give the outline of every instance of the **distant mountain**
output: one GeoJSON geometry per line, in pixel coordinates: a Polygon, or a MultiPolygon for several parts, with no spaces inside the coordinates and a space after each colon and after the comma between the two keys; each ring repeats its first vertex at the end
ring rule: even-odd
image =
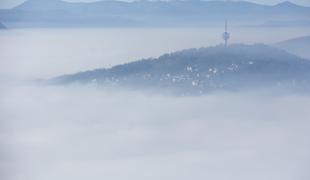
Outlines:
{"type": "Polygon", "coordinates": [[[6,29],[6,25],[5,27],[0,21],[0,29],[6,29]]]}
{"type": "Polygon", "coordinates": [[[305,37],[300,37],[292,39],[291,39],[277,43],[275,46],[279,48],[283,49],[291,53],[295,54],[299,56],[307,59],[310,60],[310,53],[309,49],[310,45],[310,36],[303,36],[305,37]]]}
{"type": "Polygon", "coordinates": [[[295,89],[302,90],[309,89],[310,77],[310,61],[305,60],[281,50],[264,45],[259,44],[257,45],[232,45],[227,48],[220,46],[196,49],[190,49],[164,55],[154,59],[146,59],[126,64],[116,66],[109,69],[100,69],[69,75],[60,76],[49,81],[52,84],[93,84],[105,86],[128,87],[141,89],[145,88],[150,89],[164,89],[184,93],[205,93],[210,91],[225,90],[237,90],[266,88],[295,89]]]}
{"type": "Polygon", "coordinates": [[[201,1],[197,0],[193,1],[183,1],[179,0],[173,1],[136,1],[132,2],[118,1],[102,1],[90,3],[71,3],[58,0],[29,0],[24,3],[12,9],[6,10],[0,10],[0,15],[6,24],[10,25],[10,27],[46,27],[89,26],[105,26],[109,27],[122,26],[144,26],[148,27],[153,26],[157,27],[162,26],[207,26],[222,25],[223,20],[229,17],[229,21],[236,25],[253,25],[262,24],[266,22],[289,21],[293,20],[300,21],[305,21],[309,19],[310,15],[310,7],[299,6],[292,3],[286,2],[273,6],[262,5],[243,1],[201,1]]]}
{"type": "Polygon", "coordinates": [[[258,27],[310,27],[310,21],[309,19],[307,20],[296,20],[282,21],[284,20],[280,21],[268,21],[260,25],[255,25],[258,27]]]}

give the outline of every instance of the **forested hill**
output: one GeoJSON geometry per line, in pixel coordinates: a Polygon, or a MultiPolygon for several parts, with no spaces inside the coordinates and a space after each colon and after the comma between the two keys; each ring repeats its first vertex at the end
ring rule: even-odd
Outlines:
{"type": "Polygon", "coordinates": [[[307,89],[310,81],[310,62],[281,50],[261,44],[255,45],[232,45],[227,48],[220,46],[196,49],[190,49],[163,55],[157,58],[145,59],[126,64],[118,65],[108,69],[100,69],[68,75],[61,76],[48,81],[52,84],[91,84],[101,86],[108,86],[157,89],[168,88],[183,92],[197,92],[202,93],[215,90],[236,90],[274,87],[294,89],[307,89]]]}

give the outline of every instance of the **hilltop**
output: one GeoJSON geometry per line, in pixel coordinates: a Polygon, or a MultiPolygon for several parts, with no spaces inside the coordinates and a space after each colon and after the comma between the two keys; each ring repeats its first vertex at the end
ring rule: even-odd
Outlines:
{"type": "Polygon", "coordinates": [[[66,75],[55,78],[50,81],[51,84],[95,84],[99,86],[105,86],[128,87],[140,89],[146,88],[149,89],[172,89],[179,92],[202,93],[219,90],[235,90],[265,88],[269,88],[308,89],[310,78],[310,61],[305,60],[281,50],[260,44],[254,45],[232,45],[227,48],[220,46],[196,49],[189,49],[173,53],[163,55],[157,58],[144,59],[126,64],[119,65],[108,69],[98,69],[90,71],[82,72],[70,75],[66,75]]]}

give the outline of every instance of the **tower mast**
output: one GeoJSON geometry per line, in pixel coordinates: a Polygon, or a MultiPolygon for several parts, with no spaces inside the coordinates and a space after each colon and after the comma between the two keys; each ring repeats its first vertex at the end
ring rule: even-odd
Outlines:
{"type": "Polygon", "coordinates": [[[223,34],[223,39],[225,42],[225,47],[227,47],[229,38],[230,38],[230,34],[228,33],[228,29],[227,20],[225,20],[225,32],[223,34]]]}
{"type": "Polygon", "coordinates": [[[225,20],[225,32],[227,32],[227,20],[225,20]]]}

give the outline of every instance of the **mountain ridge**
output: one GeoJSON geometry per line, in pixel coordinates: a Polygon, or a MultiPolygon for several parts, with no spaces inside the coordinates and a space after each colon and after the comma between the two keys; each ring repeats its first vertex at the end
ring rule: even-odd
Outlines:
{"type": "Polygon", "coordinates": [[[306,20],[310,15],[310,7],[307,7],[284,3],[272,6],[258,4],[245,1],[230,2],[214,1],[136,1],[132,2],[114,1],[103,1],[88,3],[83,2],[71,3],[59,0],[29,0],[14,8],[7,10],[0,10],[0,15],[6,23],[13,27],[22,27],[27,26],[31,27],[50,26],[105,26],[212,26],[222,24],[222,21],[228,17],[232,23],[239,25],[262,24],[268,21],[291,20],[306,20]],[[120,22],[113,23],[119,18],[120,22]]]}
{"type": "Polygon", "coordinates": [[[287,51],[291,53],[295,54],[299,56],[307,59],[310,60],[310,54],[309,50],[310,44],[310,35],[308,36],[306,36],[298,37],[290,39],[276,43],[275,46],[279,48],[287,51]]]}
{"type": "Polygon", "coordinates": [[[5,25],[0,22],[0,29],[3,29],[1,30],[6,29],[7,29],[5,25]]]}

